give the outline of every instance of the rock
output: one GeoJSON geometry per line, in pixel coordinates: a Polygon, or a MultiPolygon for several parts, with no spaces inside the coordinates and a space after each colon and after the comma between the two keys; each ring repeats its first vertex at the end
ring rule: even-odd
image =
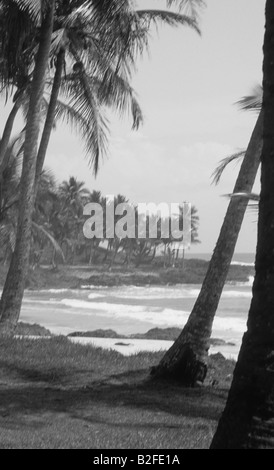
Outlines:
{"type": "Polygon", "coordinates": [[[74,332],[68,335],[68,337],[74,337],[93,338],[103,338],[126,339],[126,337],[122,335],[117,334],[115,331],[110,329],[111,330],[97,330],[89,332],[74,332]]]}
{"type": "Polygon", "coordinates": [[[135,334],[130,336],[131,339],[145,339],[158,340],[175,341],[179,336],[182,330],[178,328],[169,328],[165,329],[156,328],[149,330],[147,333],[143,334],[135,334]]]}
{"type": "Polygon", "coordinates": [[[231,342],[227,342],[221,339],[216,338],[212,338],[210,341],[210,345],[215,347],[218,346],[236,346],[235,344],[231,342]]]}
{"type": "Polygon", "coordinates": [[[216,363],[223,362],[227,362],[227,359],[220,353],[216,353],[218,354],[211,355],[210,358],[212,362],[216,363]]]}

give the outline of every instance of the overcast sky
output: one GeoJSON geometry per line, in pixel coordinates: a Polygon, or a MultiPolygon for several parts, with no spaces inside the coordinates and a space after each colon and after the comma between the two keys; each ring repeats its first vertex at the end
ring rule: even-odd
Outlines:
{"type": "MultiPolygon", "coordinates": [[[[236,150],[246,148],[256,120],[256,115],[239,111],[234,103],[243,96],[249,93],[256,84],[262,82],[262,49],[264,29],[264,12],[265,0],[207,0],[207,8],[202,14],[201,20],[202,38],[188,28],[173,29],[166,27],[159,29],[159,33],[153,32],[149,56],[139,61],[137,74],[134,78],[134,84],[144,111],[145,123],[139,132],[132,132],[130,122],[119,123],[117,119],[112,120],[109,157],[101,166],[99,174],[96,181],[85,159],[81,142],[71,134],[71,130],[61,126],[53,135],[46,164],[53,170],[60,181],[67,179],[71,174],[84,181],[90,190],[99,189],[105,194],[124,194],[133,202],[172,202],[189,201],[198,207],[200,218],[200,233],[201,245],[192,248],[192,253],[213,251],[228,203],[222,195],[232,192],[238,169],[233,167],[226,174],[218,188],[211,186],[210,177],[219,160],[236,150]]],[[[256,240],[256,216],[251,212],[246,218],[237,248],[237,252],[251,252],[255,250],[256,240]]],[[[143,8],[155,8],[166,5],[164,0],[139,0],[138,4],[143,8]]],[[[3,126],[6,111],[0,119],[3,126]]]]}

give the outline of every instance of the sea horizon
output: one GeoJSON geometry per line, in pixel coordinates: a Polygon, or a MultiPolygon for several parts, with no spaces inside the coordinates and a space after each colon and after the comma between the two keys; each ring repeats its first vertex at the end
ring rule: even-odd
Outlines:
{"type": "MultiPolygon", "coordinates": [[[[246,265],[250,266],[255,264],[255,256],[256,256],[255,252],[250,252],[248,253],[236,252],[233,257],[232,264],[237,264],[246,265]]],[[[199,259],[207,261],[211,261],[210,260],[213,254],[209,252],[193,253],[190,251],[186,253],[186,259],[199,259]]]]}

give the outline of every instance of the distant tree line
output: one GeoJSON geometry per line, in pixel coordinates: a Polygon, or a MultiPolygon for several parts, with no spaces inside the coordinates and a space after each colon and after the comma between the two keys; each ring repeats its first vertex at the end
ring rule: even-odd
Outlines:
{"type": "MultiPolygon", "coordinates": [[[[105,265],[110,268],[117,263],[122,265],[138,267],[142,265],[151,263],[160,257],[162,265],[166,267],[178,266],[184,257],[183,239],[175,240],[170,233],[169,238],[162,238],[161,228],[162,216],[157,216],[157,237],[152,239],[149,235],[148,224],[146,238],[138,238],[138,230],[136,230],[136,238],[118,238],[116,234],[113,238],[109,238],[104,227],[102,238],[87,239],[82,232],[87,217],[83,215],[85,206],[89,203],[99,203],[105,212],[107,201],[100,191],[90,191],[85,187],[85,183],[73,177],[61,184],[57,183],[55,178],[51,171],[45,170],[42,174],[37,193],[32,221],[32,238],[30,258],[31,267],[35,268],[42,264],[50,264],[54,267],[61,263],[70,264],[105,265]]],[[[19,200],[18,196],[20,167],[20,160],[17,155],[20,138],[11,143],[8,165],[5,170],[4,178],[0,182],[0,259],[5,264],[9,264],[14,248],[19,200]]],[[[199,219],[197,209],[192,207],[192,243],[199,243],[198,236],[199,219]]],[[[128,198],[119,194],[114,198],[114,209],[120,204],[129,202],[128,198]]],[[[183,217],[182,208],[180,208],[180,226],[182,227],[183,217]]],[[[115,224],[124,216],[115,216],[115,224]]],[[[136,219],[136,226],[138,222],[138,211],[135,207],[136,219]]]]}

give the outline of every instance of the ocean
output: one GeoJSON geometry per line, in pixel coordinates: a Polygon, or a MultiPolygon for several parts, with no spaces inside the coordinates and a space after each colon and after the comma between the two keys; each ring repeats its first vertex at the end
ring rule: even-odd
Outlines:
{"type": "MultiPolygon", "coordinates": [[[[234,264],[250,266],[254,265],[255,261],[255,254],[253,253],[236,253],[233,258],[233,260],[232,264],[234,264]]],[[[186,254],[186,258],[189,259],[202,259],[208,261],[211,259],[212,253],[200,253],[194,254],[191,252],[187,252],[186,254]]]]}
{"type": "MultiPolygon", "coordinates": [[[[99,329],[111,329],[122,335],[129,335],[139,333],[144,333],[153,328],[183,327],[186,322],[199,293],[201,286],[197,285],[177,285],[164,287],[146,286],[142,287],[126,286],[108,288],[102,287],[83,286],[81,290],[54,290],[26,292],[24,300],[21,321],[40,324],[56,334],[68,334],[74,332],[91,331],[99,329]]],[[[243,334],[246,329],[246,323],[252,295],[251,287],[254,279],[250,278],[249,282],[243,283],[230,283],[225,287],[214,324],[213,337],[235,344],[232,346],[222,346],[213,348],[213,352],[220,352],[227,356],[237,358],[243,334]]],[[[252,255],[237,255],[234,259],[234,263],[241,264],[252,264],[252,255]]],[[[139,344],[139,349],[146,349],[145,341],[139,344]]],[[[95,344],[102,345],[105,341],[92,340],[95,344]]],[[[155,342],[149,346],[156,349],[155,342]]],[[[115,349],[121,351],[121,347],[115,349]]],[[[133,348],[133,352],[137,351],[133,348]]]]}

